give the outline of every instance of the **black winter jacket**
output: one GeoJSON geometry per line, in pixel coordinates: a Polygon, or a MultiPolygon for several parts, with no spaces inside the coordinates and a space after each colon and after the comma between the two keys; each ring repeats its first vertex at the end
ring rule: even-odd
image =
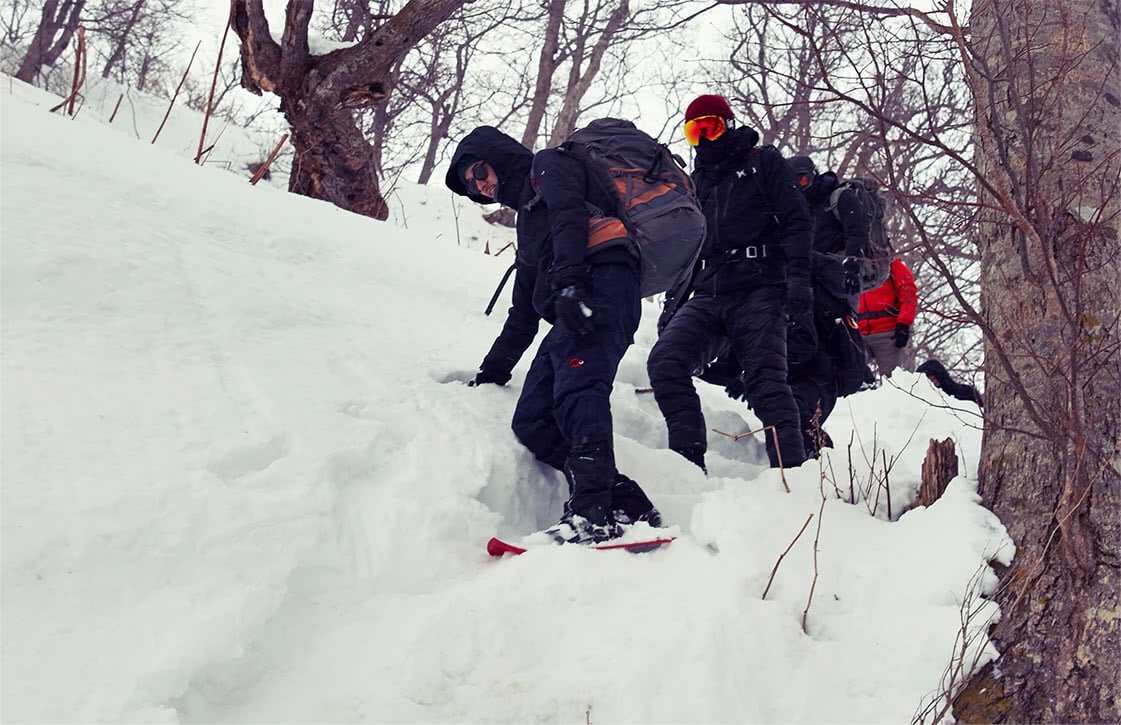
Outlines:
{"type": "Polygon", "coordinates": [[[696,293],[719,294],[762,286],[810,286],[811,222],[805,200],[795,184],[793,174],[780,153],[773,146],[757,146],[759,134],[751,128],[741,127],[730,131],[715,142],[703,142],[698,148],[693,178],[707,223],[706,237],[701,251],[702,267],[694,278],[693,288],[696,293]],[[756,258],[746,259],[736,251],[755,246],[756,258]]]}
{"type": "Polygon", "coordinates": [[[867,232],[864,215],[855,192],[848,190],[843,191],[838,198],[837,215],[828,209],[830,198],[840,183],[834,172],[827,172],[818,176],[805,195],[813,219],[814,233],[814,250],[821,253],[842,255],[848,257],[860,257],[867,244],[867,232]]]}
{"type": "Polygon", "coordinates": [[[516,210],[517,255],[512,304],[502,330],[480,367],[505,382],[536,335],[541,318],[554,322],[550,275],[590,265],[622,263],[638,268],[636,255],[627,246],[614,246],[587,253],[588,225],[592,212],[588,205],[601,209],[614,209],[617,203],[608,191],[590,183],[584,163],[558,149],[546,149],[534,155],[513,138],[490,126],[481,126],[469,133],[455,150],[445,183],[453,192],[481,203],[492,201],[479,195],[473,185],[469,187],[458,173],[459,161],[466,156],[482,159],[493,167],[498,178],[497,201],[516,210]]]}

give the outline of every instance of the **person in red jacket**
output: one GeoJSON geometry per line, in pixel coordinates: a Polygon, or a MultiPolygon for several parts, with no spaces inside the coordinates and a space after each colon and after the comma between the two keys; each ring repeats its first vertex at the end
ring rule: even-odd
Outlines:
{"type": "Polygon", "coordinates": [[[860,294],[857,321],[867,350],[874,359],[881,375],[889,377],[894,369],[900,365],[903,349],[908,344],[917,308],[917,291],[912,271],[898,257],[892,261],[888,280],[882,286],[860,294]]]}

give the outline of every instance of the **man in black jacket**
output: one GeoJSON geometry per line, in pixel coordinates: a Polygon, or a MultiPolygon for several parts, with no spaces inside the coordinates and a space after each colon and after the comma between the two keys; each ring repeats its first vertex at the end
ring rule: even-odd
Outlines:
{"type": "Polygon", "coordinates": [[[808,453],[817,450],[828,438],[820,429],[833,409],[838,397],[853,391],[856,384],[874,379],[864,360],[863,342],[853,326],[860,288],[859,263],[847,262],[863,255],[868,240],[864,214],[855,192],[844,188],[837,196],[836,211],[830,208],[834,194],[840,185],[836,174],[830,171],[820,174],[809,156],[795,156],[788,160],[798,187],[805,196],[813,224],[814,251],[811,258],[814,301],[812,314],[792,316],[788,339],[790,370],[789,381],[799,407],[802,429],[806,437],[808,453]]]}
{"type": "Polygon", "coordinates": [[[742,370],[747,402],[765,425],[777,429],[778,451],[768,430],[766,443],[771,465],[798,466],[806,459],[797,406],[787,381],[786,312],[812,309],[810,273],[811,225],[805,202],[795,186],[793,175],[780,153],[771,146],[758,146],[759,134],[749,127],[733,128],[734,115],[725,97],[705,94],[692,101],[686,111],[686,139],[697,148],[693,178],[707,223],[706,236],[687,300],[674,299],[666,304],[675,307],[650,355],[647,367],[657,403],[667,423],[669,447],[704,469],[704,455],[707,448],[706,426],[692,379],[728,343],[742,370]]]}
{"type": "Polygon", "coordinates": [[[590,543],[621,535],[620,524],[643,520],[660,526],[660,515],[637,483],[616,471],[609,397],[618,364],[632,341],[640,319],[639,279],[636,250],[625,236],[596,245],[589,236],[590,206],[611,211],[618,205],[607,190],[589,184],[584,162],[556,148],[533,154],[514,139],[492,127],[482,126],[469,133],[455,150],[445,182],[452,191],[481,203],[496,201],[516,210],[518,250],[513,303],[506,321],[473,382],[504,384],[536,334],[541,317],[553,324],[534,357],[514,413],[512,427],[516,436],[538,459],[564,472],[571,492],[560,522],[546,531],[556,542],[590,543]]]}

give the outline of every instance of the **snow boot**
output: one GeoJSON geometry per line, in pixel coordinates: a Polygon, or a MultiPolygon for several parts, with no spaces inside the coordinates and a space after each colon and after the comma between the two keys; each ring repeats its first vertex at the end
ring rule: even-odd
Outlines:
{"type": "Polygon", "coordinates": [[[707,475],[707,469],[705,463],[705,458],[706,444],[702,443],[692,443],[683,445],[671,446],[671,450],[677,453],[698,467],[707,475]]]}
{"type": "Polygon", "coordinates": [[[622,527],[603,511],[588,511],[591,516],[586,516],[569,511],[564,514],[558,523],[546,529],[543,533],[550,537],[557,544],[595,544],[604,542],[622,535],[622,527]]]}
{"type": "Polygon", "coordinates": [[[662,518],[660,513],[654,506],[637,482],[622,474],[616,473],[615,480],[612,490],[612,519],[621,524],[630,524],[644,522],[655,528],[662,526],[662,518]]]}

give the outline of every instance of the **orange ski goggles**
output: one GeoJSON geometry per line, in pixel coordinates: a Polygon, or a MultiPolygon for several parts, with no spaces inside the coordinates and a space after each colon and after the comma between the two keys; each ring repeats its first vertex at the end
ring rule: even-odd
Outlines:
{"type": "Polygon", "coordinates": [[[702,137],[714,142],[727,131],[727,124],[723,117],[716,115],[708,115],[690,119],[684,123],[684,137],[691,146],[698,146],[702,137]]]}

